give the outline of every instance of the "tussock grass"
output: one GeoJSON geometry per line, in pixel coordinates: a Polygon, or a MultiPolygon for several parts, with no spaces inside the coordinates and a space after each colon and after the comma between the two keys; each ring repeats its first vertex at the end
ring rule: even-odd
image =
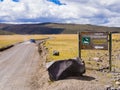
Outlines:
{"type": "Polygon", "coordinates": [[[63,35],[51,35],[51,37],[54,37],[46,42],[46,46],[49,48],[49,52],[48,61],[56,60],[65,59],[72,58],[77,56],[77,44],[78,46],[76,38],[78,37],[75,35],[65,35],[61,34],[63,35]],[[60,55],[58,56],[54,56],[52,55],[54,50],[56,50],[60,52],[60,55]]]}
{"type": "MultiPolygon", "coordinates": [[[[48,49],[49,53],[47,60],[47,61],[60,60],[71,58],[77,57],[78,55],[78,39],[77,34],[62,34],[58,35],[48,35],[52,38],[46,42],[46,45],[48,49]],[[53,56],[53,51],[56,50],[60,52],[60,55],[58,56],[53,56]]],[[[96,69],[99,67],[106,65],[108,65],[109,55],[107,50],[82,50],[82,58],[86,63],[89,69],[89,67],[94,67],[96,69]],[[101,59],[103,61],[101,62],[97,62],[92,58],[97,57],[101,59]]],[[[39,39],[47,37],[47,35],[0,35],[0,48],[5,46],[19,42],[28,40],[32,38],[35,39],[39,39]]],[[[113,67],[119,67],[120,63],[120,34],[113,34],[113,40],[112,38],[113,43],[112,56],[112,61],[113,67]]]]}
{"type": "MultiPolygon", "coordinates": [[[[51,35],[51,37],[54,37],[46,42],[46,46],[48,47],[49,53],[47,60],[48,59],[47,61],[62,60],[64,59],[73,58],[78,56],[78,39],[77,34],[71,34],[67,35],[64,34],[60,35],[51,35]],[[56,50],[60,52],[60,55],[58,56],[53,56],[53,51],[56,50]]],[[[109,51],[107,50],[82,50],[82,58],[86,63],[88,67],[88,68],[92,68],[97,69],[100,67],[104,66],[108,66],[109,62],[108,64],[109,58],[109,51]],[[94,58],[97,57],[101,59],[103,61],[101,62],[97,62],[92,58],[94,58]]],[[[112,40],[113,42],[112,55],[113,53],[112,57],[112,61],[114,67],[114,64],[117,68],[120,63],[120,45],[119,47],[120,43],[120,34],[114,34],[112,35],[113,36],[113,40],[112,40]],[[118,61],[116,65],[116,60],[118,61]]]]}

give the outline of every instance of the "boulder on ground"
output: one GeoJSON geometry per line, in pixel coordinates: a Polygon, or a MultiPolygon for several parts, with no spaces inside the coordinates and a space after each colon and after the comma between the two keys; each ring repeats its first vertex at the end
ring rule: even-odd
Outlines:
{"type": "Polygon", "coordinates": [[[79,76],[85,73],[86,69],[85,70],[85,65],[84,61],[80,60],[82,59],[76,58],[78,59],[73,59],[63,60],[55,61],[47,65],[47,69],[49,74],[50,80],[54,81],[59,80],[65,79],[72,76],[79,76]]]}
{"type": "Polygon", "coordinates": [[[55,50],[53,52],[54,57],[55,56],[59,56],[59,51],[55,50]]]}

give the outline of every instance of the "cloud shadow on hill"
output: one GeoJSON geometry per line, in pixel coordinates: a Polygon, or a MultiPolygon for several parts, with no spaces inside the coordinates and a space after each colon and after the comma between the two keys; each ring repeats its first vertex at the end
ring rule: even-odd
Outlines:
{"type": "Polygon", "coordinates": [[[37,25],[20,25],[8,26],[1,29],[7,31],[12,32],[18,34],[59,34],[63,32],[64,30],[64,28],[55,28],[44,26],[39,25],[35,24],[37,25]]]}

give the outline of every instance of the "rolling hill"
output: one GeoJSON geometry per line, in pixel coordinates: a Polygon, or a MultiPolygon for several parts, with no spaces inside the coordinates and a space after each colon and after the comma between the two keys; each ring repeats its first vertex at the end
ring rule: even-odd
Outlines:
{"type": "Polygon", "coordinates": [[[68,34],[74,34],[78,32],[79,31],[88,31],[103,32],[120,32],[120,28],[113,27],[97,26],[88,24],[82,25],[84,24],[69,24],[53,23],[42,23],[38,24],[0,24],[0,30],[2,30],[0,33],[3,31],[5,32],[9,32],[19,34],[63,34],[61,33],[68,34]]]}
{"type": "Polygon", "coordinates": [[[14,33],[2,30],[0,30],[0,35],[12,35],[16,33],[14,33]]]}

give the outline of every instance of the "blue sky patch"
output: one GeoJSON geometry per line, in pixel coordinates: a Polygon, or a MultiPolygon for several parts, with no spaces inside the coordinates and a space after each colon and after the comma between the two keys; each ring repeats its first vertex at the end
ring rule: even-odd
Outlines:
{"type": "Polygon", "coordinates": [[[0,2],[3,2],[3,0],[0,0],[0,2]]]}
{"type": "Polygon", "coordinates": [[[19,2],[19,0],[12,0],[15,2],[19,2]]]}
{"type": "Polygon", "coordinates": [[[62,3],[58,0],[46,0],[52,2],[55,4],[60,5],[66,5],[62,3]]]}
{"type": "MultiPolygon", "coordinates": [[[[11,1],[18,2],[19,2],[19,0],[13,0],[11,1]]],[[[5,0],[0,0],[0,2],[3,2],[5,0]]]]}

